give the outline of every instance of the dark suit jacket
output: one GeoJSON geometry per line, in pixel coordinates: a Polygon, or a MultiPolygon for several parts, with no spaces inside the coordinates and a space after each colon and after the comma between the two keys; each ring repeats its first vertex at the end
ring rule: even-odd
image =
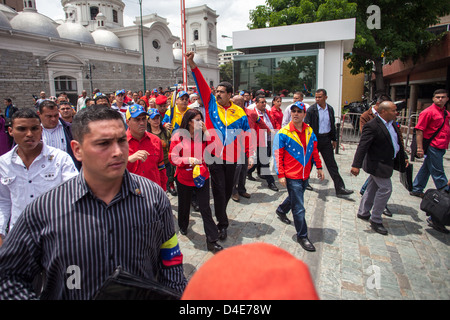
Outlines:
{"type": "Polygon", "coordinates": [[[379,117],[376,117],[364,125],[360,141],[354,157],[352,167],[358,168],[362,167],[365,172],[380,178],[391,178],[394,169],[404,173],[405,169],[405,164],[406,156],[398,127],[394,124],[396,123],[390,124],[395,128],[400,149],[395,159],[393,159],[394,155],[394,149],[391,137],[385,125],[379,117]]]}
{"type": "Polygon", "coordinates": [[[73,153],[70,142],[74,139],[73,138],[71,130],[71,124],[66,122],[60,118],[59,120],[63,127],[64,132],[66,140],[66,147],[68,151],[67,152],[70,156],[74,162],[75,165],[78,170],[81,170],[82,164],[82,163],[77,160],[73,153]]]}
{"type": "MultiPolygon", "coordinates": [[[[319,115],[317,107],[318,107],[316,103],[315,103],[308,108],[306,116],[304,120],[304,122],[310,125],[313,130],[313,131],[317,136],[319,133],[319,115]]],[[[327,104],[330,119],[331,127],[330,136],[332,141],[336,141],[337,139],[335,121],[335,116],[333,107],[327,104]]]]}

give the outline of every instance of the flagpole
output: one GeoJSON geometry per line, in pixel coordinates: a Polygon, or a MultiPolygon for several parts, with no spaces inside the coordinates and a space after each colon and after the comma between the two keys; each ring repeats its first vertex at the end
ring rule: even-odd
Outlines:
{"type": "Polygon", "coordinates": [[[187,92],[187,61],[186,54],[187,50],[186,45],[186,27],[185,6],[185,0],[180,0],[181,10],[181,28],[182,48],[182,57],[183,77],[183,90],[187,92]]]}

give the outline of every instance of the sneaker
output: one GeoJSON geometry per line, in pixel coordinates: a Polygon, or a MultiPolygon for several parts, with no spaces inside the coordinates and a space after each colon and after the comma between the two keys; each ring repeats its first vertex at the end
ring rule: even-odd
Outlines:
{"type": "Polygon", "coordinates": [[[423,192],[419,192],[411,191],[410,194],[412,196],[414,196],[422,198],[424,197],[424,193],[423,192]]]}

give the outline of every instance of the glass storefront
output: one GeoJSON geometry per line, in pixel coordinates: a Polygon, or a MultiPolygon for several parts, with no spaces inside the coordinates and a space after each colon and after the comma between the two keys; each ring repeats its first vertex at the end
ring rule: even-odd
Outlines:
{"type": "Polygon", "coordinates": [[[234,86],[236,90],[243,90],[254,91],[262,89],[266,90],[269,96],[279,95],[292,96],[295,91],[302,91],[306,97],[314,96],[317,85],[317,80],[318,50],[305,50],[303,51],[245,55],[234,56],[234,86]]]}

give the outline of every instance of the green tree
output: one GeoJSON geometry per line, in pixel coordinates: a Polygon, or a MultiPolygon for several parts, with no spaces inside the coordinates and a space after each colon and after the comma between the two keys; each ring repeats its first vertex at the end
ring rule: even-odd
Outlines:
{"type": "Polygon", "coordinates": [[[382,71],[383,63],[391,63],[397,59],[406,60],[411,57],[416,62],[418,58],[425,54],[430,46],[441,39],[427,30],[428,27],[437,23],[440,17],[450,13],[450,1],[446,0],[409,1],[399,0],[358,0],[354,1],[348,0],[266,0],[266,6],[259,6],[254,10],[250,10],[250,29],[280,26],[350,18],[356,18],[356,36],[352,53],[346,56],[350,61],[349,65],[353,74],[364,72],[369,73],[374,70],[377,91],[384,92],[385,88],[382,71]],[[377,4],[381,12],[381,29],[368,29],[367,22],[371,14],[367,12],[368,6],[377,4]]]}
{"type": "Polygon", "coordinates": [[[219,70],[220,82],[224,81],[228,82],[233,83],[233,67],[232,63],[226,63],[219,66],[219,70]]]}

